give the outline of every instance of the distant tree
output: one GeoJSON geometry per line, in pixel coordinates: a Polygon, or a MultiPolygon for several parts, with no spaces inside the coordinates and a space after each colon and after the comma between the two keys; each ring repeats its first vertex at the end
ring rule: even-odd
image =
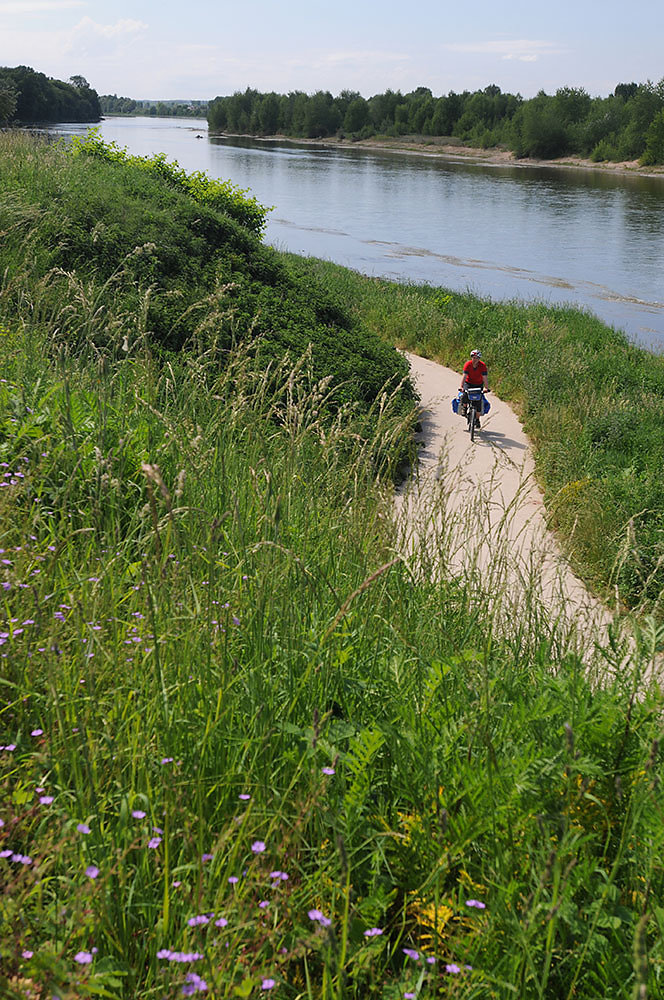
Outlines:
{"type": "Polygon", "coordinates": [[[24,65],[12,68],[4,67],[0,69],[0,86],[11,89],[15,96],[15,108],[12,115],[20,122],[31,123],[43,121],[50,122],[67,120],[80,122],[91,121],[98,121],[101,115],[101,109],[97,93],[88,87],[80,88],[64,82],[52,79],[24,65]]]}
{"type": "Polygon", "coordinates": [[[305,111],[304,126],[305,135],[310,138],[320,138],[333,135],[340,126],[340,117],[331,94],[327,91],[318,91],[309,98],[305,111]]]}
{"type": "Polygon", "coordinates": [[[395,120],[395,108],[404,101],[400,91],[395,92],[388,88],[385,93],[372,96],[368,101],[371,121],[374,127],[377,132],[386,132],[393,128],[395,120]]]}
{"type": "Polygon", "coordinates": [[[17,94],[15,89],[11,84],[0,81],[0,124],[4,124],[13,119],[15,113],[17,102],[17,94]]]}
{"type": "Polygon", "coordinates": [[[73,86],[78,89],[84,89],[89,90],[90,86],[87,80],[83,76],[79,75],[75,75],[70,77],[68,82],[73,86]]]}
{"type": "Polygon", "coordinates": [[[300,91],[290,93],[289,97],[291,101],[291,129],[289,134],[300,136],[306,136],[306,117],[309,98],[307,94],[300,91]]]}
{"type": "Polygon", "coordinates": [[[655,86],[649,81],[645,84],[639,85],[636,91],[625,103],[626,124],[621,133],[618,140],[618,149],[620,157],[624,159],[636,159],[644,153],[646,146],[646,134],[655,117],[664,105],[664,100],[655,86]]]}
{"type": "Polygon", "coordinates": [[[394,127],[397,133],[402,135],[407,133],[409,130],[409,114],[410,110],[408,102],[403,102],[396,105],[394,112],[394,127]]]}
{"type": "Polygon", "coordinates": [[[536,97],[524,103],[514,119],[514,135],[516,156],[529,156],[537,158],[553,158],[569,152],[570,145],[567,129],[556,110],[554,98],[540,91],[536,97]]]}
{"type": "Polygon", "coordinates": [[[659,164],[664,163],[664,110],[661,110],[653,119],[647,131],[645,139],[645,149],[640,161],[645,165],[659,164]]]}
{"type": "Polygon", "coordinates": [[[358,95],[351,102],[348,106],[344,116],[343,125],[345,131],[349,133],[356,133],[361,131],[369,122],[369,106],[367,101],[362,97],[358,95]]]}
{"type": "Polygon", "coordinates": [[[625,104],[622,98],[612,95],[606,98],[597,98],[592,101],[590,110],[578,133],[582,152],[596,159],[607,159],[610,151],[616,148],[617,137],[625,122],[625,104]]]}
{"type": "Polygon", "coordinates": [[[430,89],[426,87],[420,87],[405,96],[409,107],[408,124],[408,131],[417,134],[430,134],[432,121],[436,105],[430,89]]]}
{"type": "Polygon", "coordinates": [[[591,105],[591,99],[588,93],[582,88],[565,87],[557,89],[554,100],[554,108],[565,124],[576,124],[580,122],[588,115],[591,105]]]}
{"type": "Polygon", "coordinates": [[[630,83],[621,83],[616,86],[614,92],[614,96],[619,97],[626,101],[630,99],[637,92],[639,85],[634,82],[630,83]]]}
{"type": "Polygon", "coordinates": [[[343,89],[335,100],[335,104],[343,121],[351,104],[358,99],[364,100],[359,92],[347,89],[343,89]]]}
{"type": "Polygon", "coordinates": [[[263,96],[263,97],[256,101],[254,114],[255,118],[256,130],[264,135],[275,135],[279,130],[280,106],[279,98],[277,94],[273,92],[263,96]]]}

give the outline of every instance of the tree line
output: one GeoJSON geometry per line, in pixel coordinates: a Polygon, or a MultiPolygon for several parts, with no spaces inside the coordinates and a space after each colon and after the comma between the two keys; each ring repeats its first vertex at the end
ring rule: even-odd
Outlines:
{"type": "Polygon", "coordinates": [[[203,100],[191,101],[180,100],[166,101],[135,100],[127,97],[119,97],[115,94],[112,95],[100,95],[102,114],[124,115],[143,115],[161,117],[165,116],[174,117],[185,117],[198,116],[203,117],[207,114],[208,102],[203,100]]]}
{"type": "Polygon", "coordinates": [[[562,87],[551,96],[541,90],[532,100],[504,92],[497,85],[435,97],[429,88],[422,86],[407,94],[391,90],[366,98],[352,90],[344,90],[336,97],[322,89],[312,94],[296,91],[285,94],[259,92],[251,88],[211,101],[208,110],[208,124],[212,131],[265,136],[281,134],[297,138],[346,138],[357,140],[382,135],[393,137],[405,136],[452,137],[465,144],[485,148],[501,145],[513,151],[517,157],[552,158],[574,154],[600,161],[641,160],[645,164],[664,163],[664,79],[657,83],[620,83],[608,97],[591,97],[584,88],[562,87]]]}
{"type": "Polygon", "coordinates": [[[27,124],[41,122],[72,121],[80,122],[99,121],[102,113],[98,95],[90,86],[85,78],[79,75],[73,76],[66,82],[51,78],[26,66],[0,67],[0,125],[14,121],[27,124]]]}

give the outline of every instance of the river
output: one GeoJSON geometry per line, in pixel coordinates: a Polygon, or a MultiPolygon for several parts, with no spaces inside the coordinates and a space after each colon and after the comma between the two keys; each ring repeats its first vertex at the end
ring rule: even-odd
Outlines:
{"type": "MultiPolygon", "coordinates": [[[[664,177],[651,178],[582,169],[481,164],[435,156],[246,139],[208,136],[206,120],[175,118],[110,118],[100,124],[102,137],[140,155],[162,152],[189,171],[201,170],[251,190],[261,203],[274,207],[268,218],[266,240],[278,248],[328,259],[370,275],[443,286],[497,299],[517,299],[572,304],[591,310],[605,322],[625,331],[630,339],[657,352],[664,353],[664,177]]],[[[47,129],[62,135],[83,134],[89,126],[64,124],[47,129]]]]}

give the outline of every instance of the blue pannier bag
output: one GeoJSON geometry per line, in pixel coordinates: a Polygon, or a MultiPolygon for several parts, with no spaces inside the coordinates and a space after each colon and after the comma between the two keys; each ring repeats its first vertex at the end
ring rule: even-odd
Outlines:
{"type": "Polygon", "coordinates": [[[453,398],[451,403],[452,409],[455,414],[458,414],[459,410],[459,401],[460,403],[459,397],[454,397],[456,398],[453,398]]]}
{"type": "Polygon", "coordinates": [[[485,396],[484,399],[483,414],[486,415],[489,411],[491,407],[491,405],[485,396]]]}

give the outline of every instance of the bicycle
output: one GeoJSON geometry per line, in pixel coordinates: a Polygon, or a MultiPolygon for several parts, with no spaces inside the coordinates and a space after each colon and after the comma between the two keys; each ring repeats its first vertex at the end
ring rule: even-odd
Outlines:
{"type": "Polygon", "coordinates": [[[474,387],[466,386],[461,400],[466,404],[466,412],[467,428],[470,434],[470,440],[474,442],[475,432],[480,429],[479,422],[480,414],[484,414],[486,401],[484,394],[486,390],[482,387],[474,387]]]}

